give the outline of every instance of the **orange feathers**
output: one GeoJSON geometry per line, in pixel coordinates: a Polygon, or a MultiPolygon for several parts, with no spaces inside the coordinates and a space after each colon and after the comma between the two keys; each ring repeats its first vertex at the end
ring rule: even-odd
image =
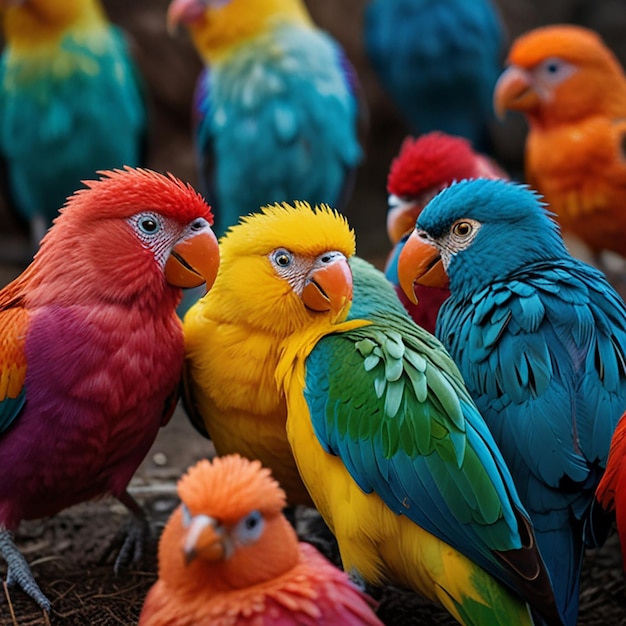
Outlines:
{"type": "Polygon", "coordinates": [[[159,579],[147,595],[138,626],[192,625],[227,626],[262,624],[270,626],[333,624],[382,626],[370,607],[371,601],[353,585],[345,573],[335,568],[310,545],[298,542],[297,535],[281,512],[286,500],[285,493],[259,461],[250,461],[237,454],[198,462],[179,482],[178,488],[182,503],[174,512],[165,528],[159,544],[159,579]]]}
{"type": "Polygon", "coordinates": [[[563,231],[577,236],[595,253],[609,249],[626,257],[626,239],[622,236],[626,225],[626,158],[623,145],[626,131],[626,75],[613,54],[594,31],[572,25],[557,25],[539,28],[523,35],[514,42],[508,58],[509,66],[500,77],[494,92],[494,105],[499,114],[508,109],[524,112],[529,124],[525,155],[526,180],[543,195],[557,215],[563,231]]]}

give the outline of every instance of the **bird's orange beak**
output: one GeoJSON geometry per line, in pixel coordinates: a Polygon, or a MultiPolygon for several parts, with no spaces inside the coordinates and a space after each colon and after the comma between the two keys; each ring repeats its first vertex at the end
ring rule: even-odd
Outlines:
{"type": "Polygon", "coordinates": [[[448,277],[444,269],[438,250],[432,245],[420,239],[414,231],[407,240],[398,258],[398,276],[400,284],[405,294],[414,304],[418,304],[414,288],[414,283],[434,287],[444,287],[448,285],[448,277]]]}
{"type": "Polygon", "coordinates": [[[416,203],[405,203],[388,211],[386,224],[388,236],[393,246],[397,243],[408,233],[414,229],[417,217],[423,207],[416,203]]]}
{"type": "Polygon", "coordinates": [[[341,255],[330,263],[314,270],[310,273],[302,293],[302,299],[307,309],[317,312],[332,312],[338,315],[352,301],[353,287],[352,272],[345,256],[341,255]]]}
{"type": "Polygon", "coordinates": [[[169,33],[174,33],[179,23],[189,24],[197,20],[204,14],[206,8],[204,3],[200,0],[173,0],[169,5],[166,16],[167,29],[169,33]]]}
{"type": "Polygon", "coordinates": [[[216,520],[206,515],[198,515],[192,518],[183,541],[183,553],[187,564],[197,558],[207,561],[217,561],[227,557],[227,551],[223,534],[219,531],[219,527],[216,520]]]}
{"type": "Polygon", "coordinates": [[[174,287],[191,288],[200,286],[204,283],[208,292],[214,282],[219,268],[219,248],[217,240],[213,232],[207,228],[197,234],[183,240],[174,246],[165,265],[165,276],[168,283],[174,287]]]}
{"type": "Polygon", "coordinates": [[[533,108],[539,101],[538,95],[533,88],[532,79],[529,73],[518,66],[512,65],[505,70],[500,76],[494,88],[493,105],[494,111],[499,119],[503,119],[507,110],[515,110],[524,111],[533,108]]]}

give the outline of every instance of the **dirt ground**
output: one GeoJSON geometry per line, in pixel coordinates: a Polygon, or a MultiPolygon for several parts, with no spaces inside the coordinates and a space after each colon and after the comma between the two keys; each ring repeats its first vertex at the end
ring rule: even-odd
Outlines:
{"type": "MultiPolygon", "coordinates": [[[[107,626],[136,624],[145,595],[156,578],[156,557],[157,539],[169,515],[178,502],[175,489],[176,481],[188,466],[213,453],[211,443],[196,434],[179,407],[171,423],[162,430],[151,451],[131,483],[131,492],[144,506],[150,518],[153,536],[143,563],[139,569],[124,569],[116,577],[111,562],[102,562],[112,538],[127,519],[124,507],[111,499],[82,504],[67,510],[50,519],[23,523],[16,536],[16,542],[30,564],[33,572],[43,591],[52,600],[53,608],[48,619],[21,590],[0,588],[0,626],[32,626],[49,624],[53,626],[107,626]]],[[[588,554],[583,575],[579,626],[617,626],[626,623],[626,596],[617,536],[612,536],[603,548],[588,554]]],[[[456,623],[447,613],[408,591],[388,587],[372,592],[380,601],[378,615],[388,626],[451,626],[456,623]]],[[[302,523],[298,527],[300,533],[334,559],[335,553],[329,545],[327,536],[305,530],[318,526],[302,523]]],[[[300,511],[299,517],[305,521],[313,515],[313,511],[300,511]]],[[[0,576],[6,573],[2,562],[0,576]]]]}

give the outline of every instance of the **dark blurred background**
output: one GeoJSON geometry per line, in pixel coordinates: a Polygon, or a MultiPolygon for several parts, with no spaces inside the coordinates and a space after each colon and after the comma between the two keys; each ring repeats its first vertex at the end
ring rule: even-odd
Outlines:
{"type": "MultiPolygon", "coordinates": [[[[184,28],[173,34],[167,33],[165,16],[169,0],[103,0],[111,20],[124,28],[131,38],[135,56],[147,84],[152,115],[148,167],[161,171],[168,171],[195,185],[197,181],[191,141],[190,104],[195,81],[200,69],[200,63],[184,28]]],[[[355,192],[345,212],[357,233],[358,253],[381,264],[389,248],[385,229],[387,169],[408,130],[380,86],[365,57],[362,40],[363,11],[367,0],[306,0],[315,21],[334,36],[344,47],[348,56],[356,67],[369,105],[370,129],[366,145],[366,158],[359,171],[355,192]]],[[[626,0],[496,0],[508,32],[509,43],[519,34],[540,25],[559,22],[577,23],[597,30],[622,62],[626,65],[626,0]]],[[[496,157],[515,178],[521,177],[523,145],[526,129],[521,115],[509,115],[503,123],[494,124],[493,133],[496,157]]],[[[0,246],[18,248],[28,241],[2,205],[0,211],[0,246]]],[[[0,269],[0,286],[23,269],[16,263],[0,269]]]]}

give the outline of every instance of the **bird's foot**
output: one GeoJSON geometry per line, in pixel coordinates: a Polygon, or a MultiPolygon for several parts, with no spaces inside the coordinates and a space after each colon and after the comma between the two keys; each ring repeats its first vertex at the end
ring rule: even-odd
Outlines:
{"type": "Polygon", "coordinates": [[[17,585],[28,595],[48,614],[51,608],[51,603],[43,593],[33,577],[31,570],[23,555],[19,551],[14,543],[11,533],[5,529],[0,529],[0,551],[7,564],[7,572],[6,583],[8,587],[17,585]]]}
{"type": "Polygon", "coordinates": [[[117,556],[114,563],[114,572],[118,575],[120,568],[132,565],[138,565],[142,562],[151,534],[149,523],[143,510],[137,502],[126,492],[118,499],[131,511],[131,516],[113,539],[100,560],[102,562],[107,562],[112,554],[117,551],[117,556]]]}

